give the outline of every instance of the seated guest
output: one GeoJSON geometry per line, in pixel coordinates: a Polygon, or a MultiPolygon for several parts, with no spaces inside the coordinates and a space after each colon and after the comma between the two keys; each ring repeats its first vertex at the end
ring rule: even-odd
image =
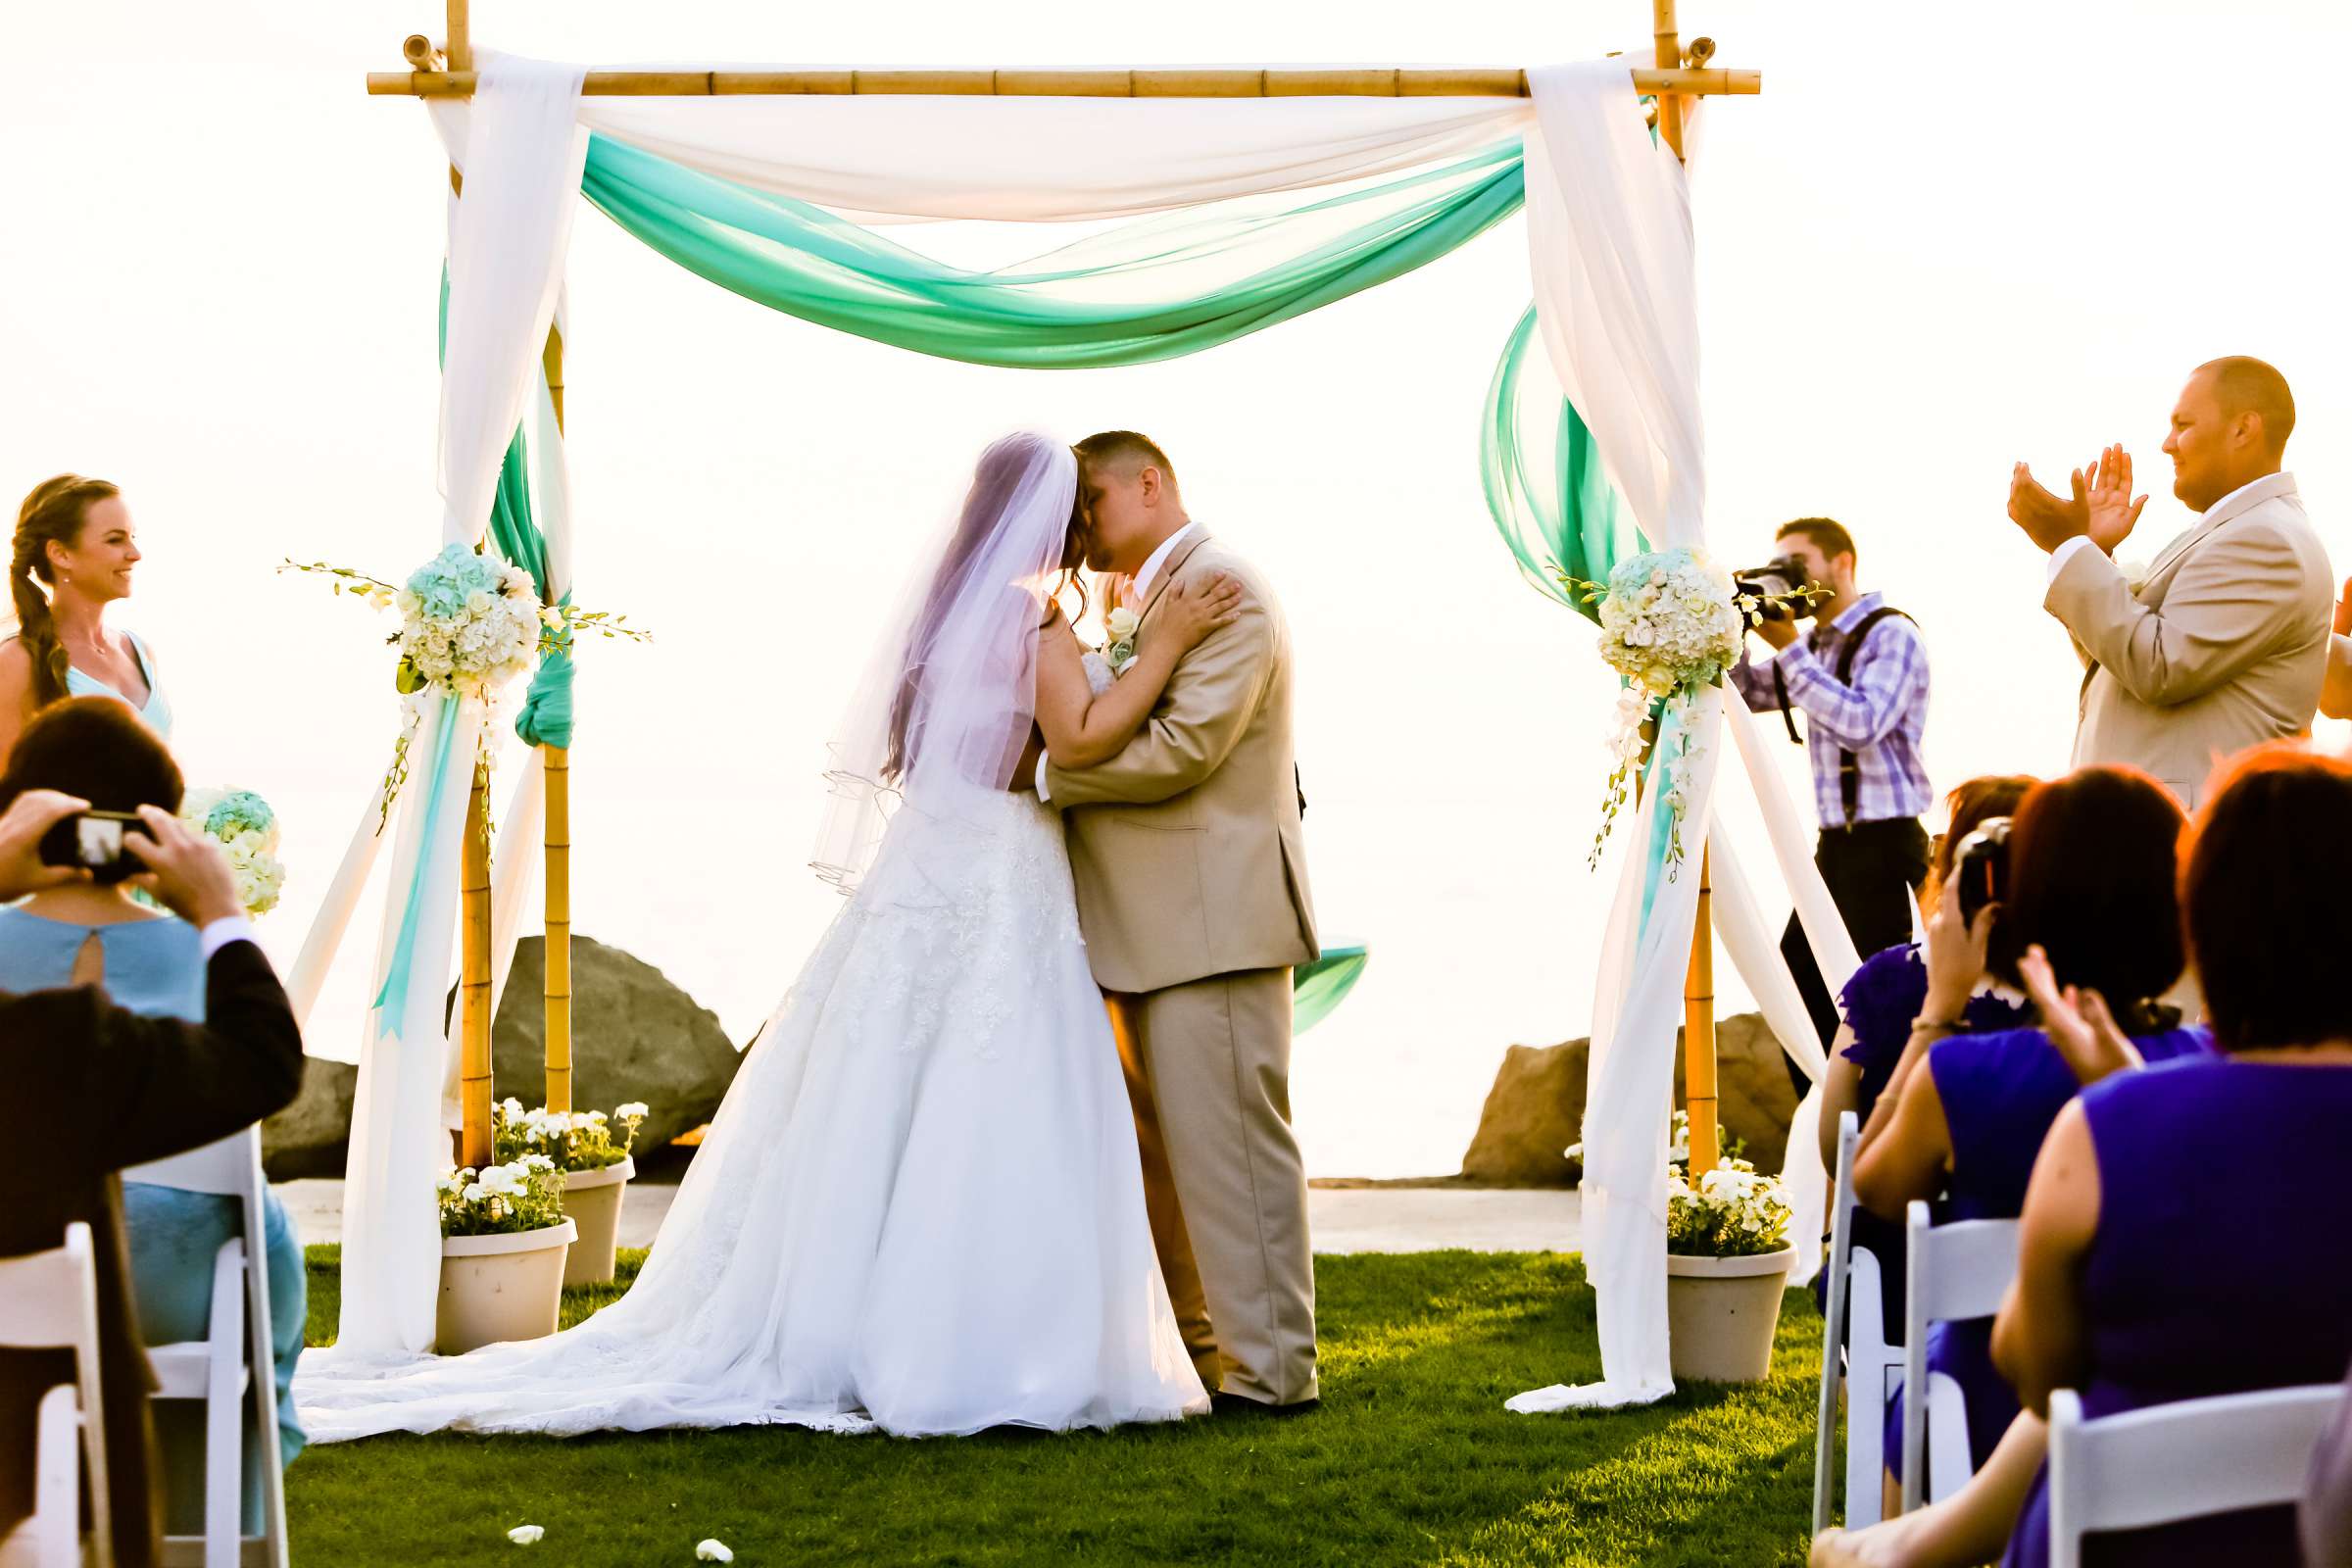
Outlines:
{"type": "MultiPolygon", "coordinates": [[[[2055,1119],[2023,1209],[2019,1273],[1996,1320],[1993,1356],[2027,1407],[2044,1415],[2052,1389],[2075,1388],[2091,1419],[2175,1400],[2338,1380],[2352,1355],[2352,1250],[2328,1239],[2328,1220],[2295,1204],[2352,1118],[2352,997],[2337,980],[2352,926],[2342,890],[2352,878],[2352,766],[2278,745],[2244,756],[2225,771],[2186,847],[2182,888],[2186,929],[2218,1053],[2117,1074],[2088,1088],[2055,1119]]],[[[2283,1505],[2089,1540],[2085,1563],[2258,1565],[2298,1563],[2294,1508],[2283,1505]]],[[[2047,1560],[2046,1474],[2029,1495],[2004,1560],[2015,1568],[2037,1568],[2047,1560]]]]}
{"type": "MultiPolygon", "coordinates": [[[[1869,956],[1850,978],[1840,997],[1841,1021],[1824,1079],[1819,1134],[1824,1168],[1836,1172],[1839,1117],[1848,1109],[1867,1122],[1898,1063],[1927,993],[1927,973],[1920,946],[1906,941],[1869,956]]],[[[1985,776],[1964,782],[1946,797],[1948,825],[1936,844],[1921,900],[1932,908],[1939,899],[1958,846],[1987,819],[2010,816],[2036,780],[2023,776],[1985,776]]],[[[1903,1229],[1862,1209],[1854,1215],[1853,1246],[1869,1249],[1881,1265],[1884,1331],[1888,1344],[1900,1343],[1904,1304],[1905,1241],[1903,1229]]],[[[1990,1032],[2026,1022],[2022,1002],[1984,976],[1963,1012],[1968,1032],[1990,1032]]],[[[1815,1277],[1816,1296],[1826,1307],[1827,1270],[1815,1277]]]]}
{"type": "MultiPolygon", "coordinates": [[[[203,1022],[206,975],[198,931],[189,923],[131,901],[124,880],[136,865],[127,859],[86,881],[53,889],[0,911],[0,992],[21,994],[90,983],[133,1012],[203,1022]]],[[[86,696],[55,704],[28,722],[0,775],[0,810],[26,789],[58,790],[106,810],[134,811],[143,805],[176,812],[183,792],[180,772],[161,740],[123,703],[86,696]]],[[[242,1226],[239,1205],[228,1197],[124,1182],[122,1193],[134,1300],[146,1344],[172,1344],[201,1339],[208,1333],[215,1253],[242,1226]]],[[[307,1317],[305,1259],[293,1227],[274,1195],[264,1196],[282,1459],[289,1463],[305,1443],[289,1393],[307,1317]]],[[[166,1534],[199,1534],[204,1521],[204,1407],[196,1401],[170,1401],[154,1412],[169,1497],[166,1534]]],[[[246,1467],[248,1532],[260,1531],[259,1441],[255,1441],[246,1467]]]]}
{"type": "MultiPolygon", "coordinates": [[[[0,997],[0,1073],[15,1120],[13,1158],[0,1164],[0,1256],[53,1250],[72,1222],[89,1223],[96,1243],[100,1345],[114,1558],[118,1568],[149,1568],[161,1555],[147,1393],[152,1383],[139,1344],[117,1171],[215,1142],[285,1106],[299,1091],[302,1063],[300,1030],[240,908],[227,863],[216,845],[149,804],[123,845],[148,869],[131,880],[194,927],[205,963],[204,1023],[134,1013],[91,985],[0,997]]],[[[87,802],[38,788],[19,795],[0,816],[0,902],[87,881],[87,873],[41,863],[37,846],[49,828],[87,808],[87,802]]],[[[36,1403],[49,1388],[74,1378],[71,1352],[0,1352],[0,1454],[29,1454],[36,1403]]],[[[31,1466],[0,1464],[0,1539],[30,1510],[31,1466]]]]}
{"type": "MultiPolygon", "coordinates": [[[[2008,837],[2008,899],[1980,912],[1972,930],[1961,921],[1956,887],[1947,886],[1929,930],[1926,995],[1901,1059],[1865,1131],[1854,1174],[1857,1200],[1889,1223],[1900,1223],[1911,1200],[1947,1197],[1950,1219],[2009,1218],[2018,1215],[2035,1156],[2052,1122],[2081,1087],[2075,1070],[2039,1026],[1984,1034],[1956,1033],[1981,973],[2022,989],[2017,960],[2029,944],[2045,949],[2059,984],[2096,990],[2115,1002],[2117,1015],[2146,1061],[2204,1052],[2206,1040],[2153,1001],[2177,981],[2184,963],[2174,886],[2181,809],[2161,785],[2133,771],[2094,766],[2033,788],[2018,806],[2008,837]]],[[[2015,1397],[1990,1367],[1988,1321],[1938,1325],[1928,1348],[1930,1367],[1953,1376],[1966,1397],[1974,1468],[1982,1464],[2018,1411],[2015,1397]]],[[[1886,1412],[1890,1475],[1900,1470],[1900,1396],[1886,1412]]]]}
{"type": "Polygon", "coordinates": [[[2347,1378],[2342,1405],[2315,1451],[2309,1485],[2300,1509],[2299,1530],[2306,1568],[2352,1568],[2352,1377],[2347,1378]]]}

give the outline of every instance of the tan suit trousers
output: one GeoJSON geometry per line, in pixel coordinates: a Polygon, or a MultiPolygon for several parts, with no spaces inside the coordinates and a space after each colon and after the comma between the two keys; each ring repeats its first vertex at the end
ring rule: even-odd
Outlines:
{"type": "Polygon", "coordinates": [[[1111,994],[1107,999],[1131,1095],[1145,1170],[1147,1204],[1163,1274],[1197,1368],[1209,1388],[1275,1405],[1318,1397],[1313,1282],[1303,1160],[1291,1127],[1288,1079],[1292,1033],[1292,975],[1286,967],[1222,975],[1145,994],[1111,994]]]}

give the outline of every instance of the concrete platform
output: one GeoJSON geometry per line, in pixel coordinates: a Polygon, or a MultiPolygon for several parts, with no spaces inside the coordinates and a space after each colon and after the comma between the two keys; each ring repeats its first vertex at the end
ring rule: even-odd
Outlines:
{"type": "MultiPolygon", "coordinates": [[[[1310,1224],[1317,1252],[1396,1252],[1457,1249],[1484,1250],[1577,1250],[1581,1246],[1581,1196],[1574,1191],[1345,1187],[1309,1189],[1310,1224]]],[[[342,1181],[314,1178],[274,1186],[305,1244],[340,1242],[342,1235],[342,1181]]],[[[633,1182],[626,1197],[620,1227],[621,1246],[649,1247],[678,1189],[671,1185],[633,1182]]]]}

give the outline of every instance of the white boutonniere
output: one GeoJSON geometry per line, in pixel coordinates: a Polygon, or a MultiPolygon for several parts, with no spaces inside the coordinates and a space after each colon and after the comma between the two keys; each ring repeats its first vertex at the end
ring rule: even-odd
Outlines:
{"type": "Polygon", "coordinates": [[[1110,640],[1103,654],[1115,674],[1123,673],[1137,656],[1137,638],[1141,619],[1134,611],[1126,607],[1119,607],[1110,611],[1105,617],[1105,628],[1110,640]]]}
{"type": "Polygon", "coordinates": [[[2130,592],[2135,599],[2145,586],[2151,573],[2151,563],[2133,560],[2117,560],[2114,564],[2123,577],[2130,592]]]}

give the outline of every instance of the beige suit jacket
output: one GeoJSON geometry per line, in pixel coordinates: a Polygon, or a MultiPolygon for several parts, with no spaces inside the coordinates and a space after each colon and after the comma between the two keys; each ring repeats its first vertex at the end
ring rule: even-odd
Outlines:
{"type": "Polygon", "coordinates": [[[1171,583],[1206,573],[1225,572],[1242,584],[1241,615],[1182,658],[1147,724],[1117,757],[1088,769],[1047,768],[1048,796],[1064,813],[1081,922],[1096,981],[1109,992],[1145,993],[1226,973],[1304,964],[1320,956],[1302,845],[1292,732],[1290,632],[1270,589],[1253,568],[1200,530],[1171,556],[1141,614],[1146,626],[1171,583]]]}
{"type": "Polygon", "coordinates": [[[2044,606],[2068,628],[2087,664],[2073,764],[2128,764],[2150,772],[2194,809],[2218,761],[2259,742],[2305,732],[2317,708],[2328,656],[2333,583],[2326,552],[2305,512],[2291,475],[2279,472],[2226,498],[2161,555],[2136,592],[2107,556],[2095,549],[2077,549],[2049,586],[2044,606]]]}

